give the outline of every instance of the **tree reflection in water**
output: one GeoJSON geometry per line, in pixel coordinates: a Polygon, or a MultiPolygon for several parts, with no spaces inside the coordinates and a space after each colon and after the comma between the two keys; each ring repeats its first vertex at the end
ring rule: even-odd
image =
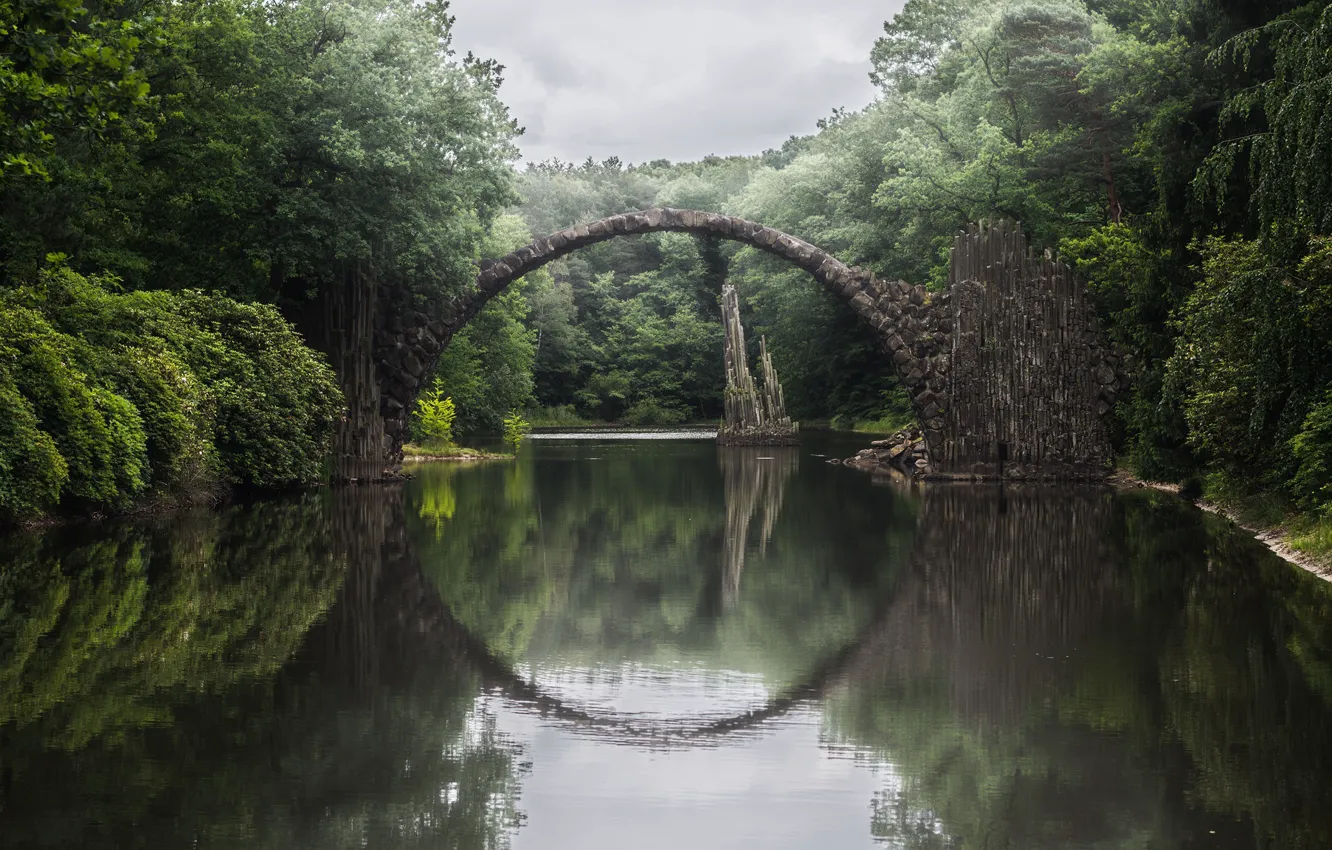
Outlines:
{"type": "Polygon", "coordinates": [[[875,754],[889,765],[889,780],[874,805],[872,832],[893,846],[1067,848],[1211,846],[1313,848],[1332,846],[1332,736],[1326,656],[1309,663],[1312,647],[1332,647],[1332,597],[1326,586],[1271,558],[1224,524],[1162,497],[1102,492],[941,486],[926,491],[911,569],[899,586],[883,630],[867,643],[845,689],[829,700],[824,716],[831,739],[875,754]]]}
{"type": "Polygon", "coordinates": [[[475,709],[477,677],[447,660],[402,657],[404,619],[399,616],[402,562],[408,555],[400,494],[392,488],[364,488],[268,503],[150,529],[121,529],[109,540],[66,546],[57,535],[19,539],[20,569],[5,572],[0,662],[5,724],[0,727],[0,828],[5,847],[468,848],[502,847],[518,821],[519,751],[496,733],[493,717],[475,709]]]}
{"type": "MultiPolygon", "coordinates": [[[[533,463],[427,470],[408,488],[345,489],[164,524],[7,539],[0,596],[0,836],[12,847],[502,847],[522,820],[517,801],[526,753],[497,730],[483,686],[543,713],[559,734],[590,734],[624,719],[542,690],[542,670],[679,663],[754,677],[769,694],[738,714],[704,713],[671,747],[751,741],[794,704],[820,707],[826,747],[857,752],[885,777],[867,831],[892,847],[1318,848],[1332,845],[1332,589],[1272,560],[1236,531],[1160,495],[1038,488],[866,486],[843,499],[846,482],[821,465],[710,450],[672,462],[533,463]]],[[[583,746],[644,742],[617,729],[583,746]]]]}

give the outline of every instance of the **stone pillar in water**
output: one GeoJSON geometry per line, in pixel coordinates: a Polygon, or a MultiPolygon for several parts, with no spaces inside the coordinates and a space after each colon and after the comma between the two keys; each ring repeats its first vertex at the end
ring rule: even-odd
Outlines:
{"type": "Polygon", "coordinates": [[[748,366],[744,333],[740,318],[738,294],[732,284],[723,286],[724,358],[726,382],[724,397],[724,424],[717,437],[717,443],[724,445],[788,445],[797,443],[796,434],[797,428],[785,411],[784,396],[763,337],[760,345],[763,380],[762,388],[757,387],[748,366]]]}

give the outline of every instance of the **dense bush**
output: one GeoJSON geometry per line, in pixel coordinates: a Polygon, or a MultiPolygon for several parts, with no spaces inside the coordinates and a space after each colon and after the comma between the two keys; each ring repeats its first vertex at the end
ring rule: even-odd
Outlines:
{"type": "Polygon", "coordinates": [[[32,407],[5,375],[0,381],[0,515],[23,516],[38,513],[47,505],[55,503],[68,477],[68,467],[50,435],[40,429],[40,424],[32,407]]]}
{"type": "Polygon", "coordinates": [[[155,329],[180,328],[179,339],[185,361],[210,390],[215,406],[214,438],[228,483],[264,487],[285,487],[318,479],[322,474],[333,428],[345,403],[334,374],[322,357],[305,347],[300,337],[271,305],[242,304],[220,296],[189,292],[176,296],[158,295],[164,306],[155,329]]]}
{"type": "MultiPolygon", "coordinates": [[[[121,509],[144,488],[145,446],[142,421],[134,407],[77,366],[78,341],[56,331],[38,311],[7,304],[0,325],[0,349],[5,353],[3,368],[14,389],[20,420],[32,423],[52,443],[62,462],[54,463],[51,455],[45,454],[45,468],[36,473],[36,492],[25,492],[27,485],[23,480],[15,481],[16,503],[42,503],[49,483],[59,479],[61,494],[85,504],[121,509]]],[[[21,439],[7,451],[26,452],[21,439]]],[[[20,465],[17,457],[0,462],[11,468],[20,465]]],[[[28,452],[30,470],[33,456],[28,452]]]]}
{"type": "Polygon", "coordinates": [[[223,485],[281,487],[318,479],[342,399],[330,369],[270,306],[240,304],[224,297],[194,293],[112,293],[113,281],[86,278],[59,266],[43,273],[34,284],[0,292],[0,522],[11,522],[61,507],[70,510],[122,510],[147,494],[174,499],[211,495],[223,485]]]}
{"type": "Polygon", "coordinates": [[[1248,483],[1252,489],[1279,490],[1310,509],[1329,502],[1328,458],[1332,456],[1332,422],[1326,394],[1332,375],[1332,240],[1313,239],[1305,256],[1292,270],[1276,263],[1260,242],[1212,239],[1200,246],[1203,258],[1201,279],[1178,315],[1179,340],[1166,372],[1164,403],[1181,408],[1188,425],[1188,442],[1209,467],[1248,483]]]}
{"type": "Polygon", "coordinates": [[[639,426],[670,426],[682,424],[687,419],[687,413],[677,407],[660,402],[653,398],[645,398],[631,405],[623,416],[628,424],[639,426]]]}

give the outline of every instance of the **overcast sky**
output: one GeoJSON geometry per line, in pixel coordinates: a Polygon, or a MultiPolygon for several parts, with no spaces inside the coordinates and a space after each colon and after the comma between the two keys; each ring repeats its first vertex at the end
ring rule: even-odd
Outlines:
{"type": "Polygon", "coordinates": [[[455,47],[461,56],[469,50],[508,66],[501,95],[527,133],[518,141],[527,162],[555,157],[572,162],[614,155],[634,164],[660,158],[683,162],[711,154],[750,154],[778,146],[793,134],[808,134],[834,107],[862,108],[874,99],[875,90],[868,79],[870,50],[882,27],[901,7],[903,0],[655,0],[580,0],[453,0],[455,47]]]}

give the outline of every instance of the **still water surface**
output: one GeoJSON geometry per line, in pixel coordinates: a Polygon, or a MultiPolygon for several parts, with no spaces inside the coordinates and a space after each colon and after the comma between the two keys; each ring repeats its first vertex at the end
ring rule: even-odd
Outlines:
{"type": "Polygon", "coordinates": [[[1083,489],[912,486],[826,464],[822,455],[848,456],[860,440],[812,435],[800,449],[719,450],[706,440],[565,439],[546,435],[513,462],[421,465],[408,485],[319,492],[166,521],[0,539],[0,848],[664,848],[1332,848],[1332,587],[1289,567],[1225,524],[1159,494],[1083,489]]]}

